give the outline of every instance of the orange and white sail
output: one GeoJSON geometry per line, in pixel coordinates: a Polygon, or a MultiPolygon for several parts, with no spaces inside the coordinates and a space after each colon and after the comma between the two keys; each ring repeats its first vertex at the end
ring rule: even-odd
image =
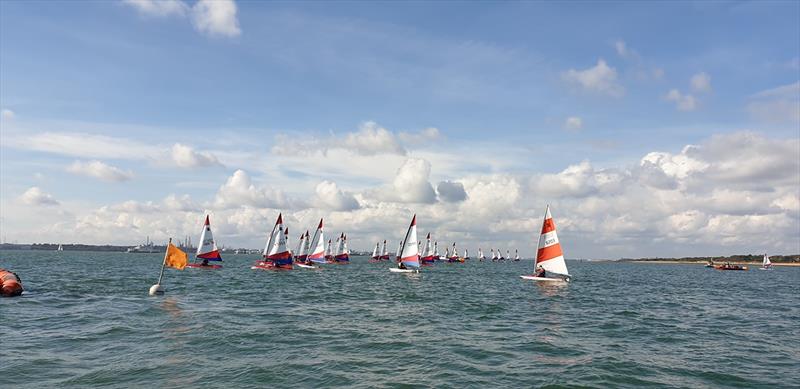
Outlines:
{"type": "Polygon", "coordinates": [[[535,268],[542,265],[545,271],[567,276],[569,275],[559,240],[557,236],[555,225],[548,204],[545,214],[543,224],[539,240],[535,268]]]}

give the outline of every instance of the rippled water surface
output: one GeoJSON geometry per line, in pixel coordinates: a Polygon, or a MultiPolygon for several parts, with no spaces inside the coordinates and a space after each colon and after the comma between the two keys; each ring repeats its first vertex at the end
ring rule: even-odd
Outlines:
{"type": "Polygon", "coordinates": [[[534,284],[517,276],[531,271],[532,262],[437,264],[418,275],[389,273],[387,263],[375,264],[357,256],[350,265],[329,265],[318,271],[300,269],[287,272],[252,271],[248,268],[256,255],[228,255],[222,271],[168,269],[165,277],[166,297],[149,297],[146,292],[158,276],[162,255],[76,252],[0,251],[0,266],[18,272],[27,291],[22,297],[0,299],[0,376],[14,387],[366,387],[527,387],[549,385],[609,387],[673,386],[684,387],[771,387],[800,385],[800,297],[800,268],[783,268],[774,271],[722,272],[694,265],[632,264],[568,262],[575,281],[565,286],[534,284]]]}

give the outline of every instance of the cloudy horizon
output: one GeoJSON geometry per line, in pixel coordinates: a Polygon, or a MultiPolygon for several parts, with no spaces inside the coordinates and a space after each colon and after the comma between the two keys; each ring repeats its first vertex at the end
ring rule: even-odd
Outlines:
{"type": "Polygon", "coordinates": [[[471,251],[493,247],[533,257],[545,206],[550,205],[567,258],[671,257],[759,253],[796,254],[800,252],[800,29],[797,3],[594,4],[579,8],[546,3],[463,3],[454,10],[451,4],[284,3],[128,0],[115,3],[0,3],[0,231],[3,241],[134,245],[149,237],[157,242],[188,235],[196,240],[207,213],[219,245],[260,248],[280,211],[294,240],[324,216],[327,235],[347,232],[351,249],[371,250],[376,241],[401,239],[414,213],[421,233],[431,232],[439,242],[455,242],[471,251]],[[667,39],[659,31],[678,24],[684,26],[667,39]],[[462,21],[442,19],[455,12],[462,21]],[[746,33],[737,26],[750,22],[746,33]]]}

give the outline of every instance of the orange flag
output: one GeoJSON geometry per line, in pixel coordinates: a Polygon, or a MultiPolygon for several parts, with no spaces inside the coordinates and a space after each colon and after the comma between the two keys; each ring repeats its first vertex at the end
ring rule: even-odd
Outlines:
{"type": "Polygon", "coordinates": [[[165,261],[166,266],[169,266],[180,270],[184,269],[188,262],[188,255],[184,252],[175,246],[171,243],[169,243],[166,254],[165,261]]]}

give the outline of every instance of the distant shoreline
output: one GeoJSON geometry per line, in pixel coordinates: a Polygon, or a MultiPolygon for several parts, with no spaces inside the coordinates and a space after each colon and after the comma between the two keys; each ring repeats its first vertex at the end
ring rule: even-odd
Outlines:
{"type": "MultiPolygon", "coordinates": [[[[703,265],[707,264],[707,261],[691,261],[669,260],[628,260],[619,262],[645,264],[678,264],[699,265],[703,265]]],[[[716,261],[713,263],[718,264],[729,263],[739,265],[760,266],[761,262],[732,261],[716,261]]],[[[772,266],[800,267],[800,263],[796,262],[772,262],[772,266]]]]}

